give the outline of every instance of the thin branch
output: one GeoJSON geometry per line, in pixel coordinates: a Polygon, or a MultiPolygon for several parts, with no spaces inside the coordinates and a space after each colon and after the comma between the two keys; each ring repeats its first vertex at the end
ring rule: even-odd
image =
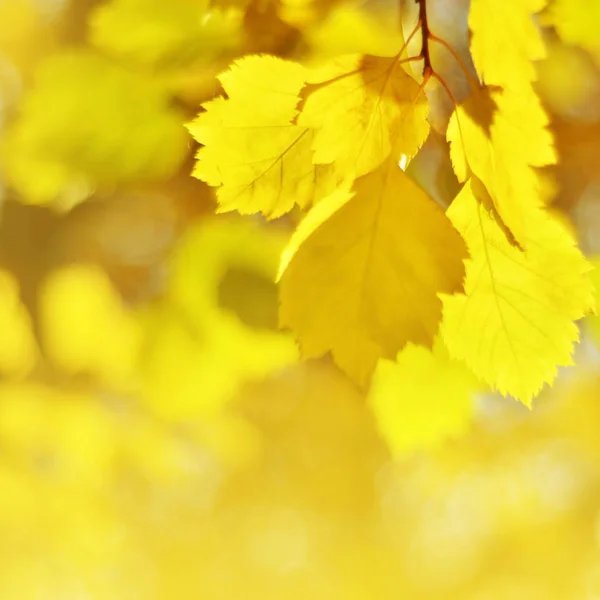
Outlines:
{"type": "Polygon", "coordinates": [[[426,0],[415,0],[419,7],[419,21],[421,30],[422,40],[421,50],[420,54],[424,61],[423,70],[423,75],[424,77],[433,71],[429,49],[429,39],[431,35],[429,29],[427,14],[427,4],[426,0]]]}

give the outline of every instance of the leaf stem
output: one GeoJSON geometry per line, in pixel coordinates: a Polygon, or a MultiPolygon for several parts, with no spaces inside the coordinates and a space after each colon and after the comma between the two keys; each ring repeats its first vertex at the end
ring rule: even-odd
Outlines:
{"type": "MultiPolygon", "coordinates": [[[[399,58],[404,52],[404,51],[408,49],[408,46],[413,38],[419,30],[421,25],[420,20],[415,26],[405,41],[397,56],[399,58]]],[[[420,53],[417,58],[421,58],[420,53]]]]}
{"type": "MultiPolygon", "coordinates": [[[[463,72],[473,93],[480,88],[480,83],[472,74],[458,53],[448,42],[432,33],[429,26],[427,11],[427,0],[415,0],[419,7],[419,15],[417,24],[417,28],[420,28],[422,37],[422,44],[419,56],[424,60],[423,71],[423,76],[427,73],[435,73],[432,65],[429,44],[430,41],[438,43],[446,49],[453,57],[463,72]]],[[[441,78],[435,77],[439,80],[441,78]]]]}
{"type": "Polygon", "coordinates": [[[452,55],[463,72],[469,83],[473,92],[480,87],[479,83],[473,76],[458,53],[456,51],[449,43],[442,39],[429,32],[429,39],[441,45],[452,55]]]}
{"type": "Polygon", "coordinates": [[[398,60],[398,64],[402,64],[406,63],[419,61],[423,59],[422,58],[420,55],[417,55],[403,59],[398,60]]]}
{"type": "Polygon", "coordinates": [[[455,111],[458,107],[458,104],[455,99],[453,95],[445,81],[436,72],[432,70],[430,75],[440,83],[445,90],[454,107],[455,111]]]}

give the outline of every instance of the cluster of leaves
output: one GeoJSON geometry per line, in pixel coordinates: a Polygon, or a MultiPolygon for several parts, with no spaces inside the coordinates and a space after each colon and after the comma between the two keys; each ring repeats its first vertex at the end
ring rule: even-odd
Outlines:
{"type": "MultiPolygon", "coordinates": [[[[579,337],[576,321],[594,309],[591,269],[564,220],[548,208],[554,184],[540,168],[556,164],[557,157],[547,115],[535,88],[535,63],[545,57],[545,45],[535,16],[546,6],[541,1],[500,3],[489,0],[472,0],[469,14],[470,50],[476,76],[463,67],[471,92],[460,104],[431,64],[430,45],[440,44],[462,64],[454,49],[428,29],[426,1],[418,1],[419,13],[402,48],[392,56],[348,55],[310,67],[269,56],[248,56],[237,61],[219,78],[226,96],[208,102],[189,129],[200,144],[194,175],[217,189],[219,210],[278,217],[296,207],[308,211],[284,251],[280,271],[280,324],[292,330],[306,358],[331,353],[335,362],[357,383],[365,386],[376,372],[373,400],[385,426],[404,396],[445,397],[451,431],[464,412],[470,393],[481,384],[529,404],[545,383],[553,382],[559,366],[572,364],[573,348],[579,337]],[[429,135],[427,89],[432,83],[444,88],[454,107],[445,131],[454,172],[462,187],[445,212],[406,172],[429,135]],[[412,38],[421,34],[421,51],[413,56],[408,51],[412,38]]],[[[572,24],[583,21],[585,10],[559,1],[549,14],[567,40],[590,44],[589,35],[572,24]]]]}

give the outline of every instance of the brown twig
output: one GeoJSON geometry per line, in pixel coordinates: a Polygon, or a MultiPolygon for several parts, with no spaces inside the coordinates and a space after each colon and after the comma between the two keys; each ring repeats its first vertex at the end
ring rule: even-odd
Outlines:
{"type": "Polygon", "coordinates": [[[427,5],[426,0],[414,0],[419,6],[419,20],[422,38],[422,43],[420,55],[424,61],[423,70],[423,77],[430,76],[433,70],[431,63],[431,59],[429,51],[429,41],[430,35],[427,16],[427,5]]]}

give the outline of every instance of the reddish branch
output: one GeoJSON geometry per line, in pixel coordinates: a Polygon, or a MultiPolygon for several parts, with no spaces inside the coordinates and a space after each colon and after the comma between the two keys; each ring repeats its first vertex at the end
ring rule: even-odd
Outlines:
{"type": "Polygon", "coordinates": [[[429,50],[429,40],[431,35],[428,24],[427,13],[427,5],[426,0],[415,0],[419,7],[419,20],[422,38],[422,43],[420,55],[424,61],[423,72],[423,76],[426,77],[432,76],[433,72],[429,50]]]}
{"type": "Polygon", "coordinates": [[[443,87],[449,96],[453,104],[456,106],[456,102],[450,90],[445,82],[435,71],[432,66],[430,53],[429,42],[434,42],[443,46],[455,59],[465,75],[473,91],[476,91],[479,87],[479,82],[475,79],[466,66],[460,56],[453,47],[444,40],[438,37],[432,33],[429,27],[427,11],[427,0],[414,0],[419,7],[419,13],[417,25],[410,37],[420,30],[422,39],[420,52],[418,58],[424,60],[423,71],[424,82],[431,77],[435,78],[443,87]]]}

